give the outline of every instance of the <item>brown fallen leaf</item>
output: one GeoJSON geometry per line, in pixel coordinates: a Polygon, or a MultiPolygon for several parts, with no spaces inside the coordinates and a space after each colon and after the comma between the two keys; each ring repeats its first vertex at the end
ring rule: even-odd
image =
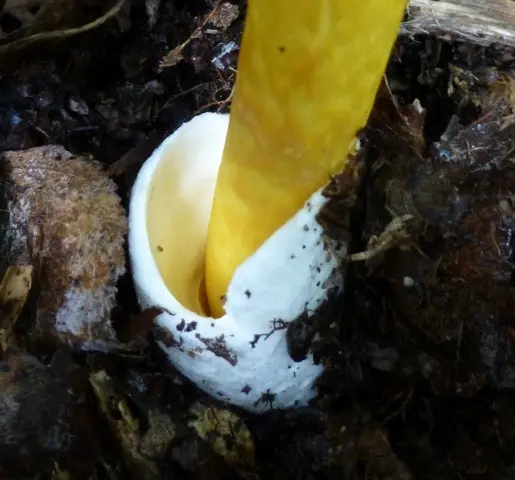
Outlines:
{"type": "Polygon", "coordinates": [[[27,297],[32,285],[32,279],[33,267],[29,265],[25,266],[12,266],[8,268],[0,286],[0,347],[4,352],[9,344],[13,327],[17,320],[26,302],[27,297]]]}

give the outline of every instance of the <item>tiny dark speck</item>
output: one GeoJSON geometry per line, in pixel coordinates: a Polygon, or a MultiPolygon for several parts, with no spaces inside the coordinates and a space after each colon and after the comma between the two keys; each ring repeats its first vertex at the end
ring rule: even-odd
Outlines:
{"type": "Polygon", "coordinates": [[[285,53],[286,50],[284,46],[280,46],[278,49],[279,52],[281,53],[285,53]]]}
{"type": "Polygon", "coordinates": [[[163,252],[163,247],[158,245],[157,247],[157,251],[159,252],[163,252]]]}
{"type": "Polygon", "coordinates": [[[187,332],[190,332],[195,330],[197,326],[197,322],[194,321],[187,324],[185,331],[187,332]]]}
{"type": "Polygon", "coordinates": [[[303,230],[307,232],[308,230],[309,232],[309,228],[308,225],[304,225],[303,230]]]}
{"type": "Polygon", "coordinates": [[[212,328],[213,327],[216,325],[213,323],[210,324],[212,328]]]}
{"type": "Polygon", "coordinates": [[[223,396],[225,394],[223,392],[219,391],[215,392],[220,396],[223,396]]]}
{"type": "Polygon", "coordinates": [[[291,259],[295,259],[296,257],[293,253],[291,256],[291,259]]]}
{"type": "Polygon", "coordinates": [[[302,245],[302,249],[305,249],[306,247],[306,245],[302,245]]]}
{"type": "Polygon", "coordinates": [[[249,385],[246,384],[242,389],[241,392],[246,394],[248,395],[252,389],[249,385]]]}
{"type": "Polygon", "coordinates": [[[316,270],[319,274],[321,271],[320,267],[316,267],[316,270]]]}
{"type": "Polygon", "coordinates": [[[316,286],[319,287],[321,283],[320,281],[318,282],[317,282],[316,286]]]}
{"type": "Polygon", "coordinates": [[[251,297],[251,292],[248,290],[247,290],[244,292],[248,299],[249,298],[251,297]]]}

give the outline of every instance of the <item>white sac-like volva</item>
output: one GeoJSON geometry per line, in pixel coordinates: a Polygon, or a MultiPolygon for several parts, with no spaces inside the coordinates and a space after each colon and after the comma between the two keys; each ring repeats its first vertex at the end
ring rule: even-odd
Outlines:
{"type": "Polygon", "coordinates": [[[327,298],[329,291],[342,291],[344,278],[340,260],[346,253],[345,247],[333,248],[316,219],[318,213],[327,200],[321,190],[314,193],[301,210],[271,236],[255,253],[236,269],[227,292],[224,316],[216,319],[199,315],[191,305],[197,305],[199,271],[203,272],[208,225],[218,169],[221,161],[229,120],[228,114],[204,113],[184,124],[163,142],[141,168],[131,193],[129,221],[129,245],[131,266],[141,308],[158,307],[164,311],[156,317],[156,329],[162,334],[155,337],[174,366],[200,388],[220,400],[259,414],[268,410],[305,406],[316,394],[315,382],[323,367],[315,364],[311,354],[301,361],[293,361],[287,347],[287,330],[290,323],[317,310],[327,298]],[[156,233],[149,234],[148,215],[160,215],[156,233]],[[157,257],[166,254],[166,269],[160,268],[157,257]],[[191,281],[191,293],[182,291],[187,283],[191,281]],[[190,298],[189,308],[177,298],[190,298]]]}

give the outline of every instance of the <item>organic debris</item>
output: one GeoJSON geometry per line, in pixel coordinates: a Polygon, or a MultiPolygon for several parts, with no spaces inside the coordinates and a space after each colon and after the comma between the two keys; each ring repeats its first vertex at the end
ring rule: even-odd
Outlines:
{"type": "Polygon", "coordinates": [[[187,425],[193,428],[202,439],[210,444],[213,451],[222,456],[229,465],[241,470],[253,468],[255,459],[255,449],[251,434],[242,420],[229,410],[217,408],[213,405],[205,405],[197,401],[189,410],[188,414],[191,418],[187,425]]]}
{"type": "MultiPolygon", "coordinates": [[[[330,412],[340,412],[342,403],[357,405],[382,427],[382,433],[412,476],[419,479],[473,478],[508,478],[514,467],[511,455],[513,427],[501,418],[496,404],[511,401],[515,376],[512,324],[515,262],[513,256],[513,166],[515,158],[515,107],[511,90],[513,77],[507,72],[494,72],[481,61],[476,68],[444,63],[450,47],[440,43],[437,57],[431,42],[423,46],[400,44],[390,66],[389,88],[380,95],[365,134],[369,143],[367,182],[360,199],[360,217],[354,220],[356,239],[353,251],[362,252],[371,239],[375,246],[399,219],[408,217],[415,220],[404,233],[401,244],[390,243],[373,264],[352,262],[344,312],[337,328],[329,329],[326,320],[320,319],[321,338],[315,346],[329,366],[319,384],[325,393],[319,403],[330,412]],[[399,68],[409,68],[410,49],[425,48],[428,55],[418,67],[417,88],[410,88],[399,82],[399,68]],[[436,141],[428,140],[442,125],[430,124],[445,101],[451,113],[436,141]],[[494,434],[501,422],[506,428],[494,434]],[[446,87],[435,92],[435,84],[446,87]],[[410,109],[410,117],[401,114],[410,109]]],[[[366,251],[357,255],[360,260],[367,258],[366,251]]],[[[392,478],[405,478],[398,471],[392,478]]],[[[379,478],[390,478],[384,471],[379,478]]]]}
{"type": "Polygon", "coordinates": [[[149,401],[140,401],[124,392],[123,386],[118,385],[101,369],[91,375],[90,380],[102,411],[120,445],[125,461],[131,472],[131,479],[159,479],[168,471],[174,471],[174,461],[183,470],[201,479],[208,471],[217,478],[227,478],[231,471],[230,467],[241,468],[245,466],[253,452],[252,438],[240,419],[231,412],[195,405],[189,411],[190,420],[188,425],[181,420],[182,415],[175,416],[170,412],[149,401]],[[212,451],[207,445],[213,446],[212,451]],[[232,439],[237,440],[234,445],[232,439]]]}
{"type": "MultiPolygon", "coordinates": [[[[217,35],[227,29],[239,15],[239,7],[228,2],[221,3],[221,0],[217,0],[211,11],[203,19],[201,23],[191,34],[186,40],[165,55],[160,64],[160,69],[174,66],[184,59],[183,54],[184,49],[195,39],[202,39],[204,32],[213,35],[217,35]],[[207,29],[210,23],[217,29],[207,29]]],[[[225,55],[221,54],[220,57],[225,55]]]]}
{"type": "MultiPolygon", "coordinates": [[[[298,320],[288,338],[290,352],[298,359],[310,351],[326,368],[319,382],[320,395],[310,408],[253,416],[222,404],[200,392],[168,364],[154,344],[160,332],[152,327],[158,308],[140,312],[125,259],[126,210],[132,181],[143,161],[164,138],[179,125],[201,111],[228,111],[234,80],[246,2],[201,1],[187,2],[151,0],[131,2],[6,0],[0,12],[0,149],[4,154],[2,173],[2,238],[12,242],[2,248],[2,266],[33,269],[31,283],[6,275],[1,291],[10,277],[19,288],[15,310],[0,319],[4,344],[0,366],[0,477],[9,479],[110,480],[157,478],[192,479],[315,479],[434,480],[514,478],[515,376],[513,305],[513,197],[515,54],[510,38],[511,0],[489,2],[412,0],[367,128],[359,134],[361,147],[343,174],[335,177],[325,193],[332,198],[320,217],[331,245],[348,244],[350,257],[344,298],[330,300],[322,313],[298,320]],[[93,286],[100,292],[88,317],[97,327],[73,333],[56,330],[55,319],[67,291],[90,291],[93,286]],[[63,343],[82,348],[59,348],[63,343]]],[[[67,325],[85,318],[79,309],[61,317],[67,325]]]]}

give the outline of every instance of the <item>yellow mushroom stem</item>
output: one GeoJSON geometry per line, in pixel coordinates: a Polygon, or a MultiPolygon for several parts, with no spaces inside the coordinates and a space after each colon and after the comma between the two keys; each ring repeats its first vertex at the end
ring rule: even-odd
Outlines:
{"type": "Polygon", "coordinates": [[[407,0],[250,0],[240,54],[228,133],[216,187],[210,222],[206,255],[206,288],[211,313],[214,317],[223,315],[223,298],[236,268],[259,248],[267,238],[297,212],[308,198],[328,181],[330,176],[343,170],[348,154],[355,144],[356,134],[366,123],[371,109],[406,7],[407,0]]]}

